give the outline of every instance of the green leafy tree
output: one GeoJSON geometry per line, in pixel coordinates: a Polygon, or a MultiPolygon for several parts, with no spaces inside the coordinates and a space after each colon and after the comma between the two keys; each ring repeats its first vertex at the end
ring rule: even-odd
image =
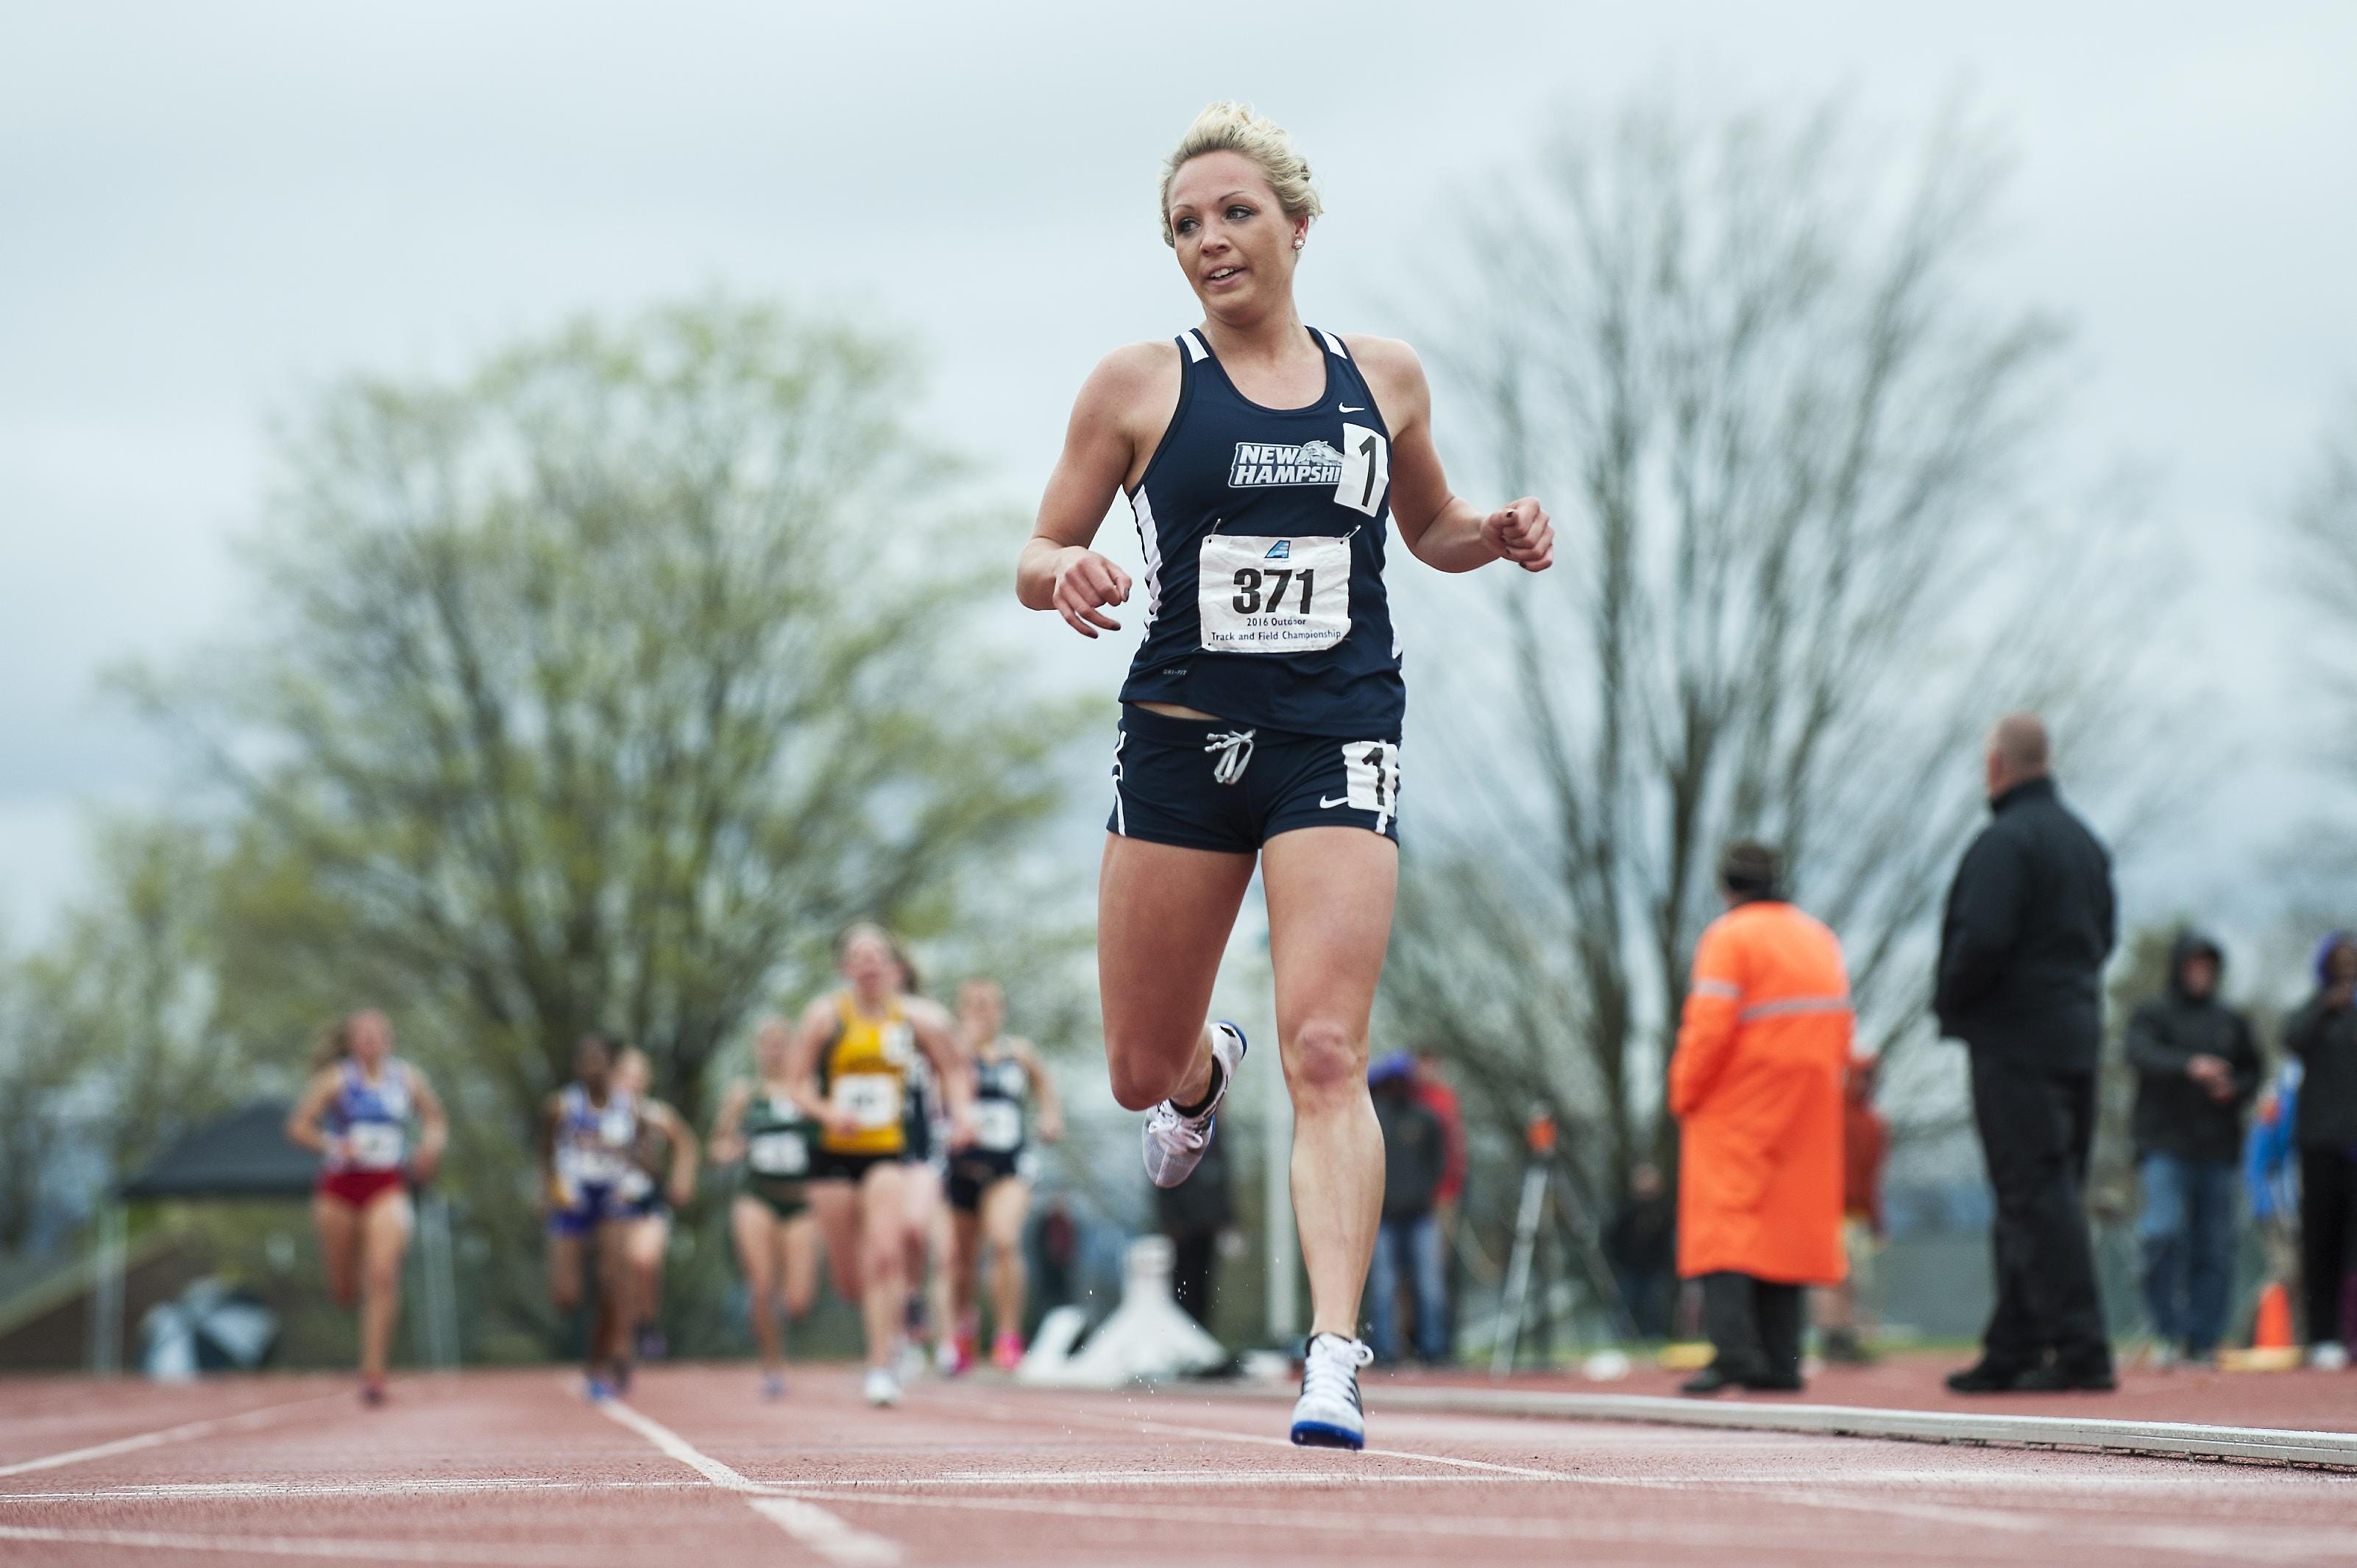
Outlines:
{"type": "Polygon", "coordinates": [[[31,980],[27,961],[14,955],[0,955],[0,1122],[11,1130],[0,1143],[0,1255],[19,1253],[35,1243],[48,1207],[59,1198],[52,1183],[75,1131],[66,1109],[85,1058],[73,1041],[56,1028],[31,980]]]}
{"type": "Polygon", "coordinates": [[[962,874],[1011,847],[1051,806],[1050,757],[1067,725],[1009,693],[965,644],[976,593],[948,464],[904,423],[915,387],[897,348],[849,329],[725,301],[658,311],[618,328],[585,321],[499,355],[452,384],[358,380],[334,390],[285,446],[287,482],[259,553],[265,629],[202,686],[145,687],[159,710],[190,721],[268,842],[341,911],[338,943],[356,942],[401,974],[462,997],[485,1062],[526,1112],[587,1029],[616,1029],[649,1048],[683,1090],[787,965],[843,921],[866,911],[938,924],[956,905],[962,874]]]}
{"type": "Polygon", "coordinates": [[[178,822],[122,820],[102,824],[96,834],[93,891],[67,909],[54,936],[38,950],[0,966],[0,1123],[10,1130],[0,1144],[0,1251],[22,1248],[43,1205],[70,1208],[80,1196],[51,1185],[91,1151],[104,1177],[120,1180],[191,1126],[237,1102],[251,1089],[249,1052],[221,1010],[219,855],[201,833],[178,822]]]}
{"type": "Polygon", "coordinates": [[[277,1036],[326,995],[392,1006],[404,1045],[436,1071],[460,1122],[452,1177],[485,1212],[529,1219],[523,1134],[584,1031],[615,1031],[650,1051],[662,1091],[700,1119],[708,1068],[756,1010],[815,975],[835,929],[871,914],[921,934],[956,923],[1056,802],[1054,761],[1077,714],[1021,696],[991,657],[975,613],[1003,576],[1004,521],[962,504],[957,467],[909,426],[918,386],[899,346],[845,327],[762,306],[711,299],[611,324],[585,320],[498,353],[454,381],[358,378],[335,387],[283,439],[284,484],[253,553],[261,611],[251,633],[186,679],[134,678],[150,711],[183,733],[238,802],[239,986],[279,994],[262,1027],[277,1036]]]}

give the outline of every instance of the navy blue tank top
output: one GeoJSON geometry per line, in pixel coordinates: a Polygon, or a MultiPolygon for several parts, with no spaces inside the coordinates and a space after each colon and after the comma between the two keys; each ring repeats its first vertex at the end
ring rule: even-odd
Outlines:
{"type": "Polygon", "coordinates": [[[1121,700],[1179,704],[1235,723],[1339,739],[1396,738],[1405,716],[1405,686],[1382,574],[1389,524],[1389,434],[1367,384],[1339,338],[1311,328],[1327,369],[1325,390],[1315,403],[1293,411],[1265,408],[1239,393],[1198,329],[1178,337],[1182,354],[1180,397],[1168,429],[1130,498],[1144,553],[1146,623],[1121,700]]]}

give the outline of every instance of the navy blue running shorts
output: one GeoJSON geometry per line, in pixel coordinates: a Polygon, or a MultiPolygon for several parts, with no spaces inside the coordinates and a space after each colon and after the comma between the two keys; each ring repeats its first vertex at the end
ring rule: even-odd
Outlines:
{"type": "Polygon", "coordinates": [[[1354,825],[1398,841],[1399,737],[1343,740],[1215,721],[1180,718],[1124,703],[1113,768],[1116,799],[1108,829],[1115,834],[1182,847],[1226,853],[1255,853],[1267,839],[1293,829],[1354,825]]]}

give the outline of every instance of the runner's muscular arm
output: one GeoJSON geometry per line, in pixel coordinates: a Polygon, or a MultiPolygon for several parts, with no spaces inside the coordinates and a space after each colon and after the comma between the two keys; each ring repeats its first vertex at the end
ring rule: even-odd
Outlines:
{"type": "Polygon", "coordinates": [[[969,1145],[974,1136],[972,1112],[974,1088],[966,1055],[950,1014],[937,1004],[917,997],[903,997],[902,1005],[918,1043],[930,1058],[941,1085],[952,1124],[951,1147],[969,1145]]]}
{"type": "Polygon", "coordinates": [[[659,1113],[658,1122],[671,1144],[672,1157],[666,1195],[673,1208],[683,1208],[694,1197],[700,1157],[700,1143],[684,1117],[666,1102],[653,1101],[653,1107],[659,1113]]]}
{"type": "Polygon", "coordinates": [[[818,1089],[818,1060],[834,1027],[834,1004],[832,998],[823,995],[809,1004],[797,1022],[788,1058],[788,1079],[792,1099],[806,1113],[838,1136],[849,1136],[858,1130],[848,1111],[839,1113],[832,1109],[818,1089]]]}
{"type": "Polygon", "coordinates": [[[1063,1113],[1056,1086],[1035,1048],[1028,1040],[1017,1037],[1011,1044],[1011,1048],[1025,1070],[1034,1097],[1039,1106],[1035,1124],[1042,1141],[1050,1144],[1060,1142],[1063,1129],[1063,1113]]]}
{"type": "Polygon", "coordinates": [[[749,1102],[751,1087],[748,1080],[738,1079],[731,1082],[726,1090],[706,1148],[707,1156],[715,1165],[732,1165],[745,1156],[745,1149],[740,1132],[743,1114],[749,1102]]]}
{"type": "Polygon", "coordinates": [[[447,1113],[437,1094],[423,1073],[413,1067],[407,1069],[421,1129],[420,1139],[410,1163],[413,1178],[421,1183],[430,1181],[436,1172],[447,1142],[448,1123],[447,1113]]]}
{"type": "Polygon", "coordinates": [[[1117,349],[1100,361],[1083,383],[1070,418],[1064,447],[1044,493],[1033,534],[1024,546],[1017,567],[1017,597],[1028,609],[1056,609],[1073,629],[1092,639],[1103,630],[1120,630],[1120,623],[1101,612],[1103,607],[1125,604],[1132,592],[1131,578],[1114,563],[1089,548],[1114,499],[1137,467],[1140,443],[1136,410],[1151,405],[1175,410],[1178,379],[1176,344],[1142,343],[1117,349]]]}
{"type": "Polygon", "coordinates": [[[296,1145],[316,1154],[326,1154],[328,1139],[317,1125],[336,1088],[336,1074],[333,1067],[321,1069],[313,1075],[290,1115],[285,1128],[286,1137],[296,1145]]]}
{"type": "Polygon", "coordinates": [[[1534,573],[1552,565],[1552,523],[1537,499],[1526,497],[1487,515],[1450,490],[1431,436],[1431,392],[1420,360],[1409,345],[1393,338],[1347,334],[1343,341],[1366,377],[1391,433],[1391,510],[1402,540],[1418,559],[1441,572],[1464,573],[1503,558],[1534,573]]]}
{"type": "Polygon", "coordinates": [[[557,1175],[554,1168],[556,1132],[561,1102],[559,1095],[554,1092],[545,1099],[542,1111],[537,1138],[537,1160],[541,1179],[541,1205],[544,1210],[555,1203],[559,1196],[557,1175]]]}

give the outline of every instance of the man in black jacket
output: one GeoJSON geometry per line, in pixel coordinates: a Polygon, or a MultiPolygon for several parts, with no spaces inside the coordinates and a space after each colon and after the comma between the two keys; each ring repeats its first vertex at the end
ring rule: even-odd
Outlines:
{"type": "Polygon", "coordinates": [[[2301,1170],[2301,1230],[2310,1364],[2337,1369],[2349,1364],[2343,1320],[2345,1283],[2357,1255],[2357,937],[2335,931],[2322,944],[2316,960],[2318,991],[2283,1026],[2284,1045],[2304,1065],[2294,1122],[2301,1170]]]}
{"type": "Polygon", "coordinates": [[[2133,1123],[2142,1200],[2139,1226],[2145,1291],[2157,1364],[2167,1365],[2179,1351],[2195,1362],[2210,1361],[2222,1335],[2231,1286],[2244,1112],[2258,1088],[2263,1067],[2247,1020],[2217,999],[2224,956],[2217,942],[2189,931],[2173,945],[2169,989],[2137,1006],[2126,1033],[2125,1054],[2138,1076],[2133,1123]]]}
{"type": "Polygon", "coordinates": [[[1993,819],[1967,851],[1948,897],[1938,966],[1935,1009],[1943,1033],[1969,1047],[1974,1112],[1997,1205],[1993,1231],[1997,1295],[1979,1364],[1947,1380],[1957,1392],[2112,1389],[2115,1383],[2083,1195],[2095,1113],[2095,1074],[2101,1045],[2101,971],[2116,940],[2116,913],[2108,853],[2056,794],[2045,727],[2035,715],[2017,713],[1998,721],[1984,761],[1993,819]]]}

